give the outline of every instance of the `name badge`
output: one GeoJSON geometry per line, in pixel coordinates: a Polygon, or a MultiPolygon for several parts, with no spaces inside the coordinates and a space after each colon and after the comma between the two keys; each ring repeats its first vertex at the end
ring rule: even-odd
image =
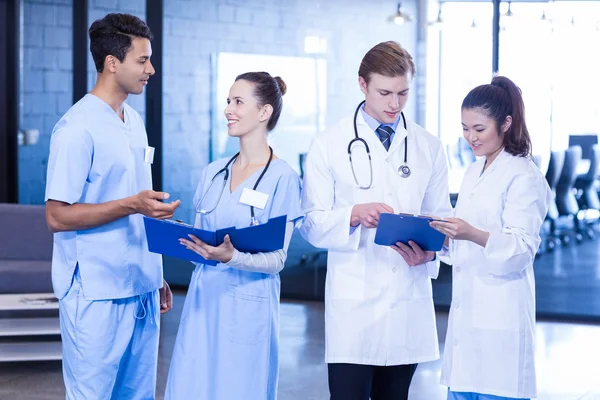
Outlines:
{"type": "Polygon", "coordinates": [[[155,148],[150,146],[147,146],[145,149],[144,161],[147,163],[152,164],[154,159],[155,148]]]}
{"type": "Polygon", "coordinates": [[[264,209],[268,200],[268,194],[263,193],[253,190],[244,187],[242,194],[240,198],[240,203],[255,207],[260,209],[264,209]]]}

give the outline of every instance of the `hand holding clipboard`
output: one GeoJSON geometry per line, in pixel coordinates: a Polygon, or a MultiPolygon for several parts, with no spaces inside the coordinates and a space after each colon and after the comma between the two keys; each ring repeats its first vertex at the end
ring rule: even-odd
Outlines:
{"type": "Polygon", "coordinates": [[[431,221],[430,226],[449,238],[456,240],[467,240],[477,244],[482,247],[486,246],[490,235],[489,232],[480,230],[474,227],[465,221],[459,218],[448,218],[444,221],[441,220],[431,221]]]}
{"type": "Polygon", "coordinates": [[[283,248],[287,216],[284,215],[270,219],[264,224],[237,229],[233,227],[211,231],[199,229],[189,225],[174,221],[156,219],[144,217],[147,239],[150,252],[210,265],[217,265],[218,261],[205,259],[194,251],[188,249],[181,244],[180,239],[189,239],[191,234],[208,245],[215,247],[221,245],[224,241],[225,236],[229,236],[232,244],[238,251],[251,253],[275,251],[283,248]]]}
{"type": "Polygon", "coordinates": [[[397,214],[385,213],[380,216],[375,238],[375,243],[380,245],[389,246],[395,245],[398,242],[408,245],[410,241],[414,242],[424,251],[441,251],[445,239],[445,235],[430,226],[430,222],[439,221],[431,217],[406,214],[397,214]]]}

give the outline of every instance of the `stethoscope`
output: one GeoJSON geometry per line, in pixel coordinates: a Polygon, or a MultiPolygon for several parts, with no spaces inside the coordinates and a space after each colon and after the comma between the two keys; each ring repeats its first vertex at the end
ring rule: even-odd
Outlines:
{"type": "MultiPolygon", "coordinates": [[[[350,164],[355,182],[358,188],[365,190],[372,187],[373,175],[372,161],[369,147],[366,141],[358,136],[357,121],[357,116],[361,108],[366,103],[363,100],[358,106],[355,111],[353,123],[355,138],[350,141],[348,147],[348,152],[350,164]],[[370,171],[370,180],[368,186],[361,186],[356,176],[352,160],[352,146],[357,142],[361,142],[365,147],[366,152],[368,156],[370,171]]],[[[410,177],[411,171],[407,164],[407,135],[404,140],[404,163],[398,169],[398,173],[403,178],[410,177]]],[[[401,115],[403,122],[404,129],[407,130],[406,120],[402,111],[401,115]]]]}
{"type": "MultiPolygon", "coordinates": [[[[227,162],[225,166],[216,173],[211,180],[211,182],[196,207],[196,212],[201,214],[206,215],[214,211],[218,205],[229,177],[229,166],[236,160],[240,153],[238,152],[227,162]],[[209,211],[203,208],[199,209],[199,208],[204,202],[205,197],[211,189],[216,179],[220,174],[224,174],[223,181],[220,193],[213,207],[209,211]]],[[[255,190],[268,169],[273,158],[273,150],[269,145],[270,155],[269,159],[253,188],[255,190]]],[[[255,217],[254,206],[250,206],[251,221],[249,225],[254,226],[259,224],[258,220],[255,217]]]]}

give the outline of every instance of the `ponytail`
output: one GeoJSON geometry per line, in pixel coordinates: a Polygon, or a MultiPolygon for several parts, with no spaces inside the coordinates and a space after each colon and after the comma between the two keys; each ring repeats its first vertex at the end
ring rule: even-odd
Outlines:
{"type": "Polygon", "coordinates": [[[521,91],[510,79],[502,76],[497,76],[492,79],[491,84],[482,85],[477,87],[470,91],[463,101],[462,105],[462,109],[469,109],[480,108],[491,118],[495,121],[497,130],[499,135],[503,135],[503,147],[510,155],[527,157],[531,155],[532,148],[530,136],[527,128],[524,116],[524,104],[521,91]],[[508,115],[513,119],[507,132],[503,134],[502,127],[508,115]]]}

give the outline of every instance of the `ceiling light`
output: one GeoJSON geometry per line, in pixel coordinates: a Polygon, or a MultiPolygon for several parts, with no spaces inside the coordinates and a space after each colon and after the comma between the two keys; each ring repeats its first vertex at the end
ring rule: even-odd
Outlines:
{"type": "Polygon", "coordinates": [[[402,6],[400,1],[398,4],[396,13],[391,15],[388,19],[389,21],[394,23],[398,25],[402,25],[406,22],[410,22],[414,19],[410,15],[402,10],[402,6]]]}

